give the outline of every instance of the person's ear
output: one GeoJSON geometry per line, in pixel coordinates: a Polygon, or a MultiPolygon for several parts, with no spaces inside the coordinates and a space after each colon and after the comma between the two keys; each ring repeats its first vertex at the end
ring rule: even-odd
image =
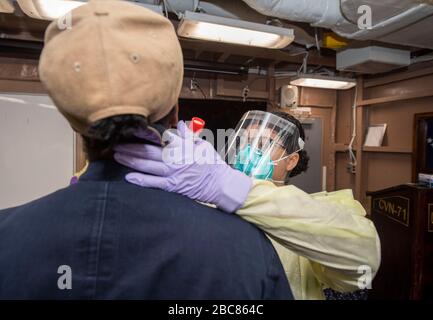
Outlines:
{"type": "Polygon", "coordinates": [[[290,156],[289,157],[286,162],[286,171],[288,171],[288,172],[294,169],[298,163],[300,158],[298,153],[295,153],[290,156]]]}
{"type": "Polygon", "coordinates": [[[174,107],[174,112],[172,112],[172,116],[170,117],[169,124],[172,127],[176,127],[178,122],[179,122],[178,114],[179,112],[179,105],[177,102],[176,105],[174,107]]]}

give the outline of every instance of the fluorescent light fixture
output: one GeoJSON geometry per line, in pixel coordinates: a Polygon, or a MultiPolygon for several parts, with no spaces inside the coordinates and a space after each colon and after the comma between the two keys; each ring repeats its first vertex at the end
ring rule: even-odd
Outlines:
{"type": "MultiPolygon", "coordinates": [[[[19,5],[25,14],[33,18],[45,20],[54,20],[59,18],[63,16],[67,13],[76,8],[82,5],[86,4],[87,0],[80,1],[72,0],[17,0],[19,5]]],[[[139,3],[134,3],[140,6],[144,7],[157,13],[163,15],[162,7],[155,5],[139,3]]],[[[0,12],[1,10],[1,3],[0,5],[0,12]]]]}
{"type": "Polygon", "coordinates": [[[293,29],[290,29],[244,21],[220,17],[199,13],[195,13],[186,11],[182,18],[177,30],[178,35],[182,37],[204,40],[244,45],[277,49],[283,48],[290,44],[294,39],[294,34],[293,29]]]}
{"type": "Polygon", "coordinates": [[[1,0],[0,3],[0,12],[3,13],[13,13],[14,11],[14,7],[11,0],[1,0]]]}
{"type": "Polygon", "coordinates": [[[25,14],[31,17],[36,19],[47,20],[54,20],[63,16],[67,13],[76,8],[82,5],[86,4],[86,2],[69,0],[17,0],[18,4],[25,14]]]}
{"type": "Polygon", "coordinates": [[[341,90],[353,88],[357,84],[355,79],[339,77],[327,76],[323,76],[311,74],[301,74],[290,82],[291,85],[294,85],[304,87],[331,89],[341,90]]]}

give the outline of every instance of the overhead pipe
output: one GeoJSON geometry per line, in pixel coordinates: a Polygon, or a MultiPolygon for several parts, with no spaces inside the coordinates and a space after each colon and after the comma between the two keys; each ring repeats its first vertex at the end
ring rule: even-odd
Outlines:
{"type": "Polygon", "coordinates": [[[377,39],[384,36],[406,27],[423,19],[433,14],[433,6],[424,4],[418,4],[420,5],[411,8],[401,13],[391,17],[374,25],[368,29],[362,29],[352,33],[347,33],[337,28],[333,28],[333,31],[339,34],[340,36],[360,40],[377,39]]]}
{"type": "MultiPolygon", "coordinates": [[[[249,6],[264,15],[276,17],[290,21],[305,22],[313,26],[326,28],[345,38],[361,40],[373,39],[384,36],[414,23],[433,14],[433,6],[422,3],[415,6],[403,12],[378,23],[373,26],[369,29],[364,29],[360,30],[357,25],[346,19],[341,11],[340,0],[293,0],[289,1],[279,0],[242,0],[249,6]],[[347,30],[354,30],[352,33],[347,30]]],[[[396,4],[400,1],[396,0],[396,4]]]]}
{"type": "Polygon", "coordinates": [[[237,19],[260,23],[266,23],[267,18],[240,1],[226,0],[138,0],[137,2],[145,4],[159,5],[166,8],[170,12],[178,14],[182,14],[186,11],[196,12],[198,11],[212,15],[234,19],[237,19]]]}

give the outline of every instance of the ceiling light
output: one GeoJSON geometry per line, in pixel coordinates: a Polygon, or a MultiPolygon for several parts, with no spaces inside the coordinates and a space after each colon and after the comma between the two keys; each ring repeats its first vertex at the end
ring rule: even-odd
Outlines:
{"type": "MultiPolygon", "coordinates": [[[[78,1],[72,0],[17,0],[19,5],[25,14],[33,18],[45,20],[54,20],[59,18],[63,16],[74,9],[82,5],[86,4],[87,0],[82,0],[78,1]]],[[[138,5],[144,7],[157,13],[163,16],[162,8],[161,6],[139,3],[135,3],[138,5]]],[[[1,4],[0,6],[0,12],[1,10],[1,4]]]]}
{"type": "Polygon", "coordinates": [[[327,76],[323,76],[311,74],[302,74],[291,80],[290,84],[302,87],[322,88],[327,89],[334,89],[339,90],[350,89],[356,85],[356,81],[355,79],[339,77],[327,76]]]}
{"type": "Polygon", "coordinates": [[[294,39],[293,29],[284,28],[238,20],[214,16],[205,14],[186,11],[182,18],[177,30],[178,35],[182,37],[212,41],[260,47],[279,49],[283,48],[290,44],[294,39]]]}
{"type": "Polygon", "coordinates": [[[2,0],[0,3],[0,12],[3,13],[13,13],[14,11],[14,7],[11,0],[2,0]]]}
{"type": "Polygon", "coordinates": [[[33,18],[45,20],[54,20],[63,16],[67,13],[76,8],[87,3],[82,1],[62,0],[17,0],[18,4],[25,14],[33,18]]]}

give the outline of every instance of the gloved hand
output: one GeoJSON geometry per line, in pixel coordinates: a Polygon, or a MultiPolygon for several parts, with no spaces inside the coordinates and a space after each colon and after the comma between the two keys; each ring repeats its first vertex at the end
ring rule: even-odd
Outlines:
{"type": "Polygon", "coordinates": [[[244,204],[252,185],[252,179],[241,172],[230,167],[219,155],[210,143],[201,139],[188,129],[184,122],[180,121],[177,126],[179,135],[166,131],[163,138],[168,138],[168,144],[163,148],[158,146],[133,144],[120,145],[115,148],[116,152],[114,156],[117,162],[143,173],[131,173],[126,176],[126,180],[134,184],[144,187],[158,188],[166,191],[179,193],[194,200],[214,204],[219,208],[227,212],[234,212],[244,204]]]}

